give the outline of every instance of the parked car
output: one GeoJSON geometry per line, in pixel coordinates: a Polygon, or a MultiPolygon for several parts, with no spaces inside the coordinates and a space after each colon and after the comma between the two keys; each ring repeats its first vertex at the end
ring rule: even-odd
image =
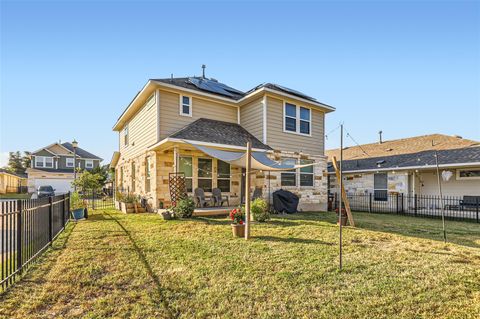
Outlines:
{"type": "Polygon", "coordinates": [[[55,189],[51,186],[48,185],[44,186],[40,186],[38,189],[37,194],[37,198],[41,198],[46,197],[55,196],[55,189]]]}

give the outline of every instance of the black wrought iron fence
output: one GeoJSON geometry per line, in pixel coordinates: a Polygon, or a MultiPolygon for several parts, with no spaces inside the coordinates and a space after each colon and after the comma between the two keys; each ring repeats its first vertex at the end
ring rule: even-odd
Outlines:
{"type": "Polygon", "coordinates": [[[104,188],[100,189],[94,189],[83,191],[81,192],[81,196],[84,202],[88,208],[93,209],[103,209],[114,208],[114,190],[111,188],[104,188]]]}
{"type": "MultiPolygon", "coordinates": [[[[468,221],[480,222],[480,196],[446,196],[442,197],[433,195],[406,195],[402,193],[392,193],[385,196],[375,196],[375,194],[365,194],[348,194],[347,196],[352,210],[355,211],[375,213],[391,213],[423,217],[441,218],[442,214],[442,207],[446,219],[468,221]]],[[[337,209],[339,195],[335,193],[332,208],[337,209]]]]}
{"type": "Polygon", "coordinates": [[[0,286],[0,292],[4,291],[18,279],[45,250],[60,233],[64,230],[69,218],[70,205],[69,198],[69,194],[64,194],[45,198],[21,200],[13,200],[0,202],[0,273],[1,277],[0,286]]]}

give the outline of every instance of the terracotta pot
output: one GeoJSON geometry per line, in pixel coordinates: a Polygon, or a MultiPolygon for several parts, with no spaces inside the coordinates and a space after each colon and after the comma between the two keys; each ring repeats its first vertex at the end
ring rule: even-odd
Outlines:
{"type": "Polygon", "coordinates": [[[232,228],[232,232],[234,237],[244,237],[245,235],[245,224],[231,224],[232,228]]]}

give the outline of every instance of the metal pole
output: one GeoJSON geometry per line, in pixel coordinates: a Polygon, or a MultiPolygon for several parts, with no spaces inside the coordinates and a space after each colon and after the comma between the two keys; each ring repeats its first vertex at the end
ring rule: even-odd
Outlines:
{"type": "Polygon", "coordinates": [[[339,181],[340,187],[340,195],[339,216],[339,269],[342,270],[343,259],[342,234],[342,227],[343,199],[343,173],[342,169],[343,155],[343,124],[340,125],[341,129],[340,146],[340,183],[339,181]]]}
{"type": "Polygon", "coordinates": [[[251,160],[251,145],[250,141],[247,142],[246,159],[246,166],[245,187],[245,209],[246,215],[245,217],[246,221],[245,234],[245,238],[247,241],[250,237],[250,182],[251,160]]]}
{"type": "Polygon", "coordinates": [[[76,182],[75,184],[76,178],[76,147],[74,147],[74,169],[73,167],[74,173],[74,191],[76,191],[76,182]]]}
{"type": "Polygon", "coordinates": [[[437,174],[437,178],[439,191],[440,197],[440,201],[442,216],[442,223],[444,240],[445,244],[447,242],[445,224],[445,215],[443,201],[443,197],[441,184],[438,159],[438,154],[437,150],[435,150],[436,168],[437,174]]]}

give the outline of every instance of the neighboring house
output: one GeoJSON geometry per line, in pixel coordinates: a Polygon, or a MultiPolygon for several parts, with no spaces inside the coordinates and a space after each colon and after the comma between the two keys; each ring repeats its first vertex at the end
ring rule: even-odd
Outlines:
{"type": "Polygon", "coordinates": [[[27,186],[27,179],[25,175],[13,173],[5,169],[0,169],[0,194],[13,193],[18,193],[22,192],[23,187],[27,186]]]}
{"type": "Polygon", "coordinates": [[[229,196],[231,205],[238,205],[244,197],[244,180],[241,168],[212,157],[201,151],[198,146],[230,151],[245,151],[247,140],[251,140],[254,151],[267,153],[271,159],[288,163],[304,164],[314,162],[318,165],[287,172],[257,172],[252,179],[252,193],[255,187],[261,188],[264,197],[281,188],[294,192],[300,196],[300,210],[325,210],[327,202],[327,164],[324,152],[324,122],[326,113],[331,112],[335,109],[304,94],[275,84],[262,84],[245,93],[214,80],[201,77],[185,78],[151,79],[134,98],[118,119],[113,128],[119,135],[119,152],[114,153],[111,164],[115,169],[116,184],[119,189],[137,194],[147,199],[154,208],[170,204],[169,183],[169,172],[185,172],[188,194],[198,187],[203,188],[208,195],[212,188],[220,188],[224,194],[229,196]]]}
{"type": "Polygon", "coordinates": [[[74,176],[74,161],[77,168],[84,170],[91,170],[99,166],[102,159],[88,152],[81,148],[77,147],[75,161],[74,158],[74,149],[71,143],[54,143],[31,153],[31,167],[27,169],[28,181],[28,188],[29,192],[35,192],[41,186],[49,185],[53,187],[57,193],[67,192],[72,190],[72,183],[74,176]]]}
{"type": "MultiPolygon", "coordinates": [[[[423,195],[434,196],[439,195],[436,167],[435,149],[438,153],[438,161],[440,169],[442,188],[444,196],[480,196],[480,142],[469,140],[456,136],[435,134],[349,147],[343,150],[343,160],[344,184],[348,194],[374,194],[374,200],[383,200],[386,194],[399,193],[412,196],[417,195],[423,195]],[[447,182],[443,179],[450,176],[447,182]]],[[[337,192],[338,186],[333,167],[329,164],[329,193],[337,192]]],[[[334,155],[339,162],[341,152],[337,149],[326,151],[330,162],[334,155]]]]}

